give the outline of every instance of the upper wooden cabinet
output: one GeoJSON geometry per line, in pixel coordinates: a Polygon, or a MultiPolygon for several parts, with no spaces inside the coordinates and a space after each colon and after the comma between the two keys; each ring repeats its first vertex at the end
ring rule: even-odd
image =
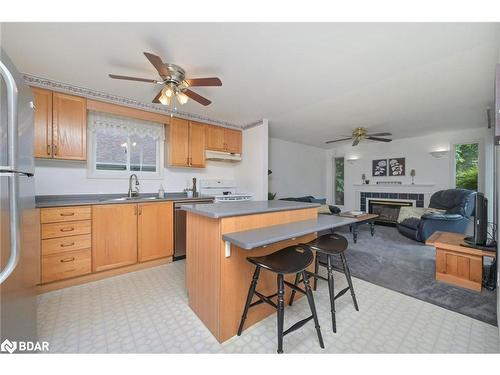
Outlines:
{"type": "Polygon", "coordinates": [[[205,133],[205,124],[190,121],[190,127],[189,125],[190,133],[190,167],[201,168],[205,168],[205,146],[206,142],[205,133]]]}
{"type": "Polygon", "coordinates": [[[86,136],[87,118],[86,99],[79,97],[58,93],[53,93],[53,154],[55,159],[86,160],[86,136]]]}
{"type": "Polygon", "coordinates": [[[34,156],[40,158],[50,158],[52,154],[52,92],[47,90],[36,88],[32,88],[34,99],[35,108],[34,119],[34,156]]]}
{"type": "Polygon", "coordinates": [[[138,260],[141,262],[171,256],[173,255],[173,202],[156,202],[152,203],[138,203],[138,260]]]}
{"type": "Polygon", "coordinates": [[[54,93],[50,91],[37,88],[32,88],[35,104],[34,126],[35,130],[34,149],[34,156],[41,158],[49,158],[75,160],[86,160],[86,127],[87,123],[86,108],[86,99],[70,95],[59,93],[54,93]]]}
{"type": "Polygon", "coordinates": [[[224,130],[225,148],[227,152],[241,154],[242,152],[242,133],[241,131],[229,129],[225,128],[224,130]]]}
{"type": "Polygon", "coordinates": [[[206,125],[206,150],[222,151],[226,151],[225,150],[224,128],[212,125],[206,125]]]}
{"type": "Polygon", "coordinates": [[[206,125],[206,149],[216,151],[228,152],[241,154],[242,148],[242,132],[237,130],[230,129],[212,125],[206,125]]]}
{"type": "Polygon", "coordinates": [[[190,121],[178,118],[172,118],[169,127],[169,141],[168,148],[169,160],[168,164],[172,166],[203,168],[205,167],[205,124],[190,121]]]}

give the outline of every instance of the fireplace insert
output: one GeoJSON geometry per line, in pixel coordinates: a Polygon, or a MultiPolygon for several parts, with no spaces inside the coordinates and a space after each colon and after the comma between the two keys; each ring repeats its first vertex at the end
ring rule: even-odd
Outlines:
{"type": "Polygon", "coordinates": [[[396,226],[399,213],[401,207],[413,206],[412,202],[405,201],[391,200],[369,200],[368,207],[368,212],[379,215],[380,216],[376,219],[376,223],[386,225],[392,226],[396,226]]]}

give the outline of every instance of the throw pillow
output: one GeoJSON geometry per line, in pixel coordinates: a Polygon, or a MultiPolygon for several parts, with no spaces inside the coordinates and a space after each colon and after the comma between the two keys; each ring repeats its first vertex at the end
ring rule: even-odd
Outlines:
{"type": "Polygon", "coordinates": [[[424,213],[435,212],[443,213],[446,211],[444,210],[437,209],[433,208],[413,207],[401,207],[400,209],[398,218],[397,222],[400,223],[405,220],[410,218],[417,219],[419,220],[424,213]]]}
{"type": "Polygon", "coordinates": [[[331,212],[329,206],[325,204],[323,204],[319,207],[318,208],[318,213],[321,214],[331,214],[331,212]]]}

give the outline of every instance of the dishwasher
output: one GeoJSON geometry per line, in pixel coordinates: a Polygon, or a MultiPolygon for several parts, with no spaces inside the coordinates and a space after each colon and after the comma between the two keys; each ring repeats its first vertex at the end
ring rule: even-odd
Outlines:
{"type": "Polygon", "coordinates": [[[174,202],[174,255],[173,259],[174,261],[186,258],[186,211],[181,209],[181,205],[190,204],[206,204],[213,203],[213,199],[201,198],[186,201],[182,201],[174,202]]]}

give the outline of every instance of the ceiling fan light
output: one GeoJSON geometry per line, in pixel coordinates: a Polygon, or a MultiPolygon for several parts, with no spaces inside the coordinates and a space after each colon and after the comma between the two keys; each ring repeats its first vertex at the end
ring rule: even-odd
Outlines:
{"type": "Polygon", "coordinates": [[[162,95],[165,96],[170,99],[171,98],[174,96],[175,92],[174,88],[173,88],[169,86],[165,86],[162,91],[162,95]]]}
{"type": "Polygon", "coordinates": [[[167,96],[162,92],[162,95],[158,98],[159,102],[163,105],[167,105],[167,107],[170,103],[170,98],[167,96]]]}
{"type": "Polygon", "coordinates": [[[186,104],[188,100],[188,96],[181,92],[178,92],[176,95],[177,101],[182,105],[186,104]]]}

